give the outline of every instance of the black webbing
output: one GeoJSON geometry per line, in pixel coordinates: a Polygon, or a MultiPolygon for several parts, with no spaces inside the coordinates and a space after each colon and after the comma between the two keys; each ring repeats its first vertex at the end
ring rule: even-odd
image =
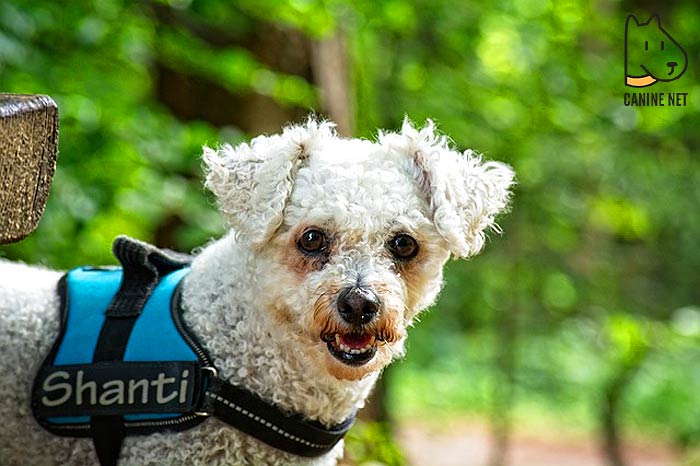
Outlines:
{"type": "Polygon", "coordinates": [[[291,415],[273,405],[266,402],[249,392],[220,379],[215,379],[207,390],[206,395],[215,417],[275,448],[304,457],[316,457],[328,452],[343,438],[354,422],[354,415],[337,426],[327,428],[319,423],[307,421],[296,415],[291,415]]]}
{"type": "MultiPolygon", "coordinates": [[[[120,286],[105,313],[106,318],[99,335],[92,362],[113,361],[122,361],[131,332],[144,306],[161,278],[171,272],[181,268],[189,263],[189,256],[162,251],[152,245],[124,236],[118,236],[113,244],[113,253],[121,263],[123,271],[120,286]]],[[[116,466],[125,434],[125,430],[122,416],[93,416],[91,420],[91,432],[96,452],[102,466],[116,466]]]]}
{"type": "Polygon", "coordinates": [[[125,430],[121,416],[92,416],[91,430],[93,442],[98,459],[101,466],[117,466],[118,461],[121,448],[125,434],[125,430]]]}
{"type": "Polygon", "coordinates": [[[121,283],[119,288],[105,313],[106,319],[99,336],[93,359],[94,362],[116,360],[121,361],[132,329],[145,304],[161,278],[166,275],[185,266],[189,263],[189,256],[163,251],[149,244],[124,236],[118,236],[114,242],[112,251],[122,264],[123,272],[121,283]]]}

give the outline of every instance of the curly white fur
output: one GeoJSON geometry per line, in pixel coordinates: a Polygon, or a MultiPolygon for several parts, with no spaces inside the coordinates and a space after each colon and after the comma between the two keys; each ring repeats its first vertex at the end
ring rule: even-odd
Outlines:
{"type": "MultiPolygon", "coordinates": [[[[485,161],[469,151],[462,155],[451,149],[445,138],[437,134],[432,123],[419,130],[406,121],[399,133],[381,133],[378,142],[339,138],[330,123],[309,121],[303,126],[290,126],[280,135],[256,137],[250,144],[203,151],[207,170],[206,186],[216,194],[220,208],[232,232],[201,249],[184,284],[185,319],[213,356],[223,377],[282,407],[328,425],[341,421],[363,405],[382,368],[402,353],[406,329],[416,314],[433,302],[442,285],[442,268],[450,254],[463,258],[478,252],[484,245],[484,229],[495,228],[494,217],[506,207],[514,173],[505,165],[485,161]],[[333,358],[320,338],[324,331],[345,332],[348,326],[337,315],[336,292],[356,283],[374,290],[382,302],[378,320],[366,328],[384,339],[372,361],[361,367],[349,367],[333,358]],[[296,249],[296,240],[308,225],[324,230],[329,236],[329,256],[321,262],[306,257],[296,249]],[[409,263],[398,263],[387,251],[387,240],[401,232],[418,239],[420,253],[409,263]]],[[[4,465],[76,465],[97,464],[90,440],[55,437],[41,429],[30,414],[29,399],[33,377],[58,330],[58,301],[55,288],[61,273],[0,261],[0,418],[4,423],[0,438],[0,461],[4,465]]],[[[212,418],[189,431],[127,438],[119,465],[334,465],[342,454],[342,442],[329,454],[309,460],[277,451],[212,418]]]]}
{"type": "Polygon", "coordinates": [[[488,228],[501,232],[495,222],[495,216],[506,208],[510,195],[510,188],[514,181],[514,175],[510,167],[498,162],[489,162],[483,163],[480,155],[471,150],[466,150],[462,155],[450,148],[447,137],[436,132],[434,124],[431,120],[420,130],[413,127],[409,120],[405,118],[401,133],[380,134],[379,139],[389,150],[411,155],[416,166],[415,176],[430,199],[433,220],[439,232],[449,245],[452,252],[456,257],[468,257],[477,253],[483,248],[485,240],[485,232],[488,228]]]}

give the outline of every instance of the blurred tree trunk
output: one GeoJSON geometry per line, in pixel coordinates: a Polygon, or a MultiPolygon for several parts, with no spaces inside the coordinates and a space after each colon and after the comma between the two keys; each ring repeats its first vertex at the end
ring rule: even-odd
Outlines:
{"type": "MultiPolygon", "coordinates": [[[[318,87],[321,107],[318,111],[337,123],[340,134],[352,137],[354,129],[354,95],[345,40],[342,31],[338,30],[330,37],[320,40],[311,39],[298,30],[266,22],[240,11],[240,15],[245,17],[250,27],[244,31],[231,30],[205,24],[181,10],[152,1],[150,7],[159,24],[169,27],[182,28],[215,48],[237,47],[249,50],[256,59],[272,71],[297,76],[318,87]]],[[[158,99],[182,120],[204,119],[218,126],[235,126],[249,135],[276,133],[289,121],[301,121],[309,110],[281,104],[269,96],[259,94],[252,89],[241,93],[234,93],[193,71],[172,68],[162,60],[156,60],[155,79],[158,99]]],[[[172,214],[157,226],[157,245],[175,247],[173,239],[181,225],[172,214]]],[[[376,393],[384,393],[381,385],[376,393]]]]}
{"type": "MultiPolygon", "coordinates": [[[[159,101],[169,108],[172,113],[183,121],[202,119],[218,126],[233,126],[252,136],[264,133],[277,133],[289,121],[301,121],[309,110],[280,103],[272,97],[261,94],[253,89],[246,89],[235,93],[209,78],[203,76],[196,71],[173,67],[160,57],[156,57],[154,73],[155,89],[159,101]]],[[[249,27],[239,30],[203,23],[183,10],[152,1],[150,7],[158,25],[168,28],[181,28],[216,49],[241,48],[250,52],[255,59],[272,71],[299,77],[310,83],[316,83],[311,68],[311,40],[300,31],[253,17],[241,10],[237,12],[245,19],[249,27]]],[[[236,11],[237,7],[232,3],[231,9],[236,11]]]]}
{"type": "Polygon", "coordinates": [[[512,307],[504,303],[503,307],[497,311],[495,330],[496,371],[491,418],[492,443],[489,461],[489,466],[506,466],[512,431],[512,421],[511,414],[514,398],[516,362],[516,349],[518,333],[518,323],[516,319],[517,313],[512,312],[512,307]]]}
{"type": "Polygon", "coordinates": [[[600,414],[601,443],[604,455],[608,466],[625,466],[626,463],[622,452],[619,424],[619,406],[626,390],[633,379],[646,356],[647,351],[643,350],[634,356],[631,360],[624,362],[616,373],[612,376],[604,387],[603,397],[600,414]]]}
{"type": "Polygon", "coordinates": [[[348,64],[348,56],[344,38],[342,31],[338,30],[332,37],[312,42],[311,52],[311,62],[314,78],[320,90],[321,103],[323,110],[338,126],[338,131],[345,136],[353,136],[354,128],[354,94],[350,70],[348,64]]]}
{"type": "Polygon", "coordinates": [[[628,382],[628,377],[629,369],[625,368],[609,381],[604,390],[604,399],[602,404],[601,417],[601,431],[603,446],[603,450],[609,466],[626,466],[621,451],[618,424],[618,411],[619,401],[624,389],[628,382]]]}

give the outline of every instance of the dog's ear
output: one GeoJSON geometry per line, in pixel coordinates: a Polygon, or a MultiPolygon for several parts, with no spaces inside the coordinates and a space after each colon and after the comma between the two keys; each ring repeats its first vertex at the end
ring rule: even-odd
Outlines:
{"type": "Polygon", "coordinates": [[[380,143],[389,144],[391,150],[398,150],[408,154],[409,169],[428,199],[434,223],[438,232],[443,238],[454,256],[466,258],[479,252],[485,244],[485,231],[489,229],[500,232],[494,218],[507,207],[514,181],[514,172],[509,166],[502,163],[482,160],[481,156],[469,150],[460,153],[452,149],[447,138],[438,134],[432,121],[428,120],[425,127],[417,130],[406,118],[400,133],[380,135],[380,143]]]}
{"type": "Polygon", "coordinates": [[[285,206],[294,186],[295,177],[299,167],[303,165],[313,150],[326,138],[334,137],[334,124],[327,122],[318,122],[311,118],[303,125],[286,127],[281,135],[260,136],[252,140],[250,144],[242,143],[235,147],[225,144],[217,150],[207,147],[203,149],[206,177],[205,186],[215,194],[220,210],[238,237],[248,242],[254,247],[261,246],[267,242],[282,223],[285,206]]]}

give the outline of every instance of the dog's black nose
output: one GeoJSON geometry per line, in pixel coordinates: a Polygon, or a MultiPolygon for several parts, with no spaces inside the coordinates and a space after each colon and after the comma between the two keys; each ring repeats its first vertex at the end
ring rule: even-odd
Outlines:
{"type": "Polygon", "coordinates": [[[674,67],[678,65],[677,62],[673,61],[669,61],[671,62],[667,62],[667,66],[672,67],[674,67]]]}
{"type": "Polygon", "coordinates": [[[374,319],[378,312],[380,307],[379,299],[372,291],[365,288],[355,287],[350,287],[342,291],[338,298],[337,304],[338,310],[341,316],[346,322],[356,325],[368,324],[374,319]]]}

